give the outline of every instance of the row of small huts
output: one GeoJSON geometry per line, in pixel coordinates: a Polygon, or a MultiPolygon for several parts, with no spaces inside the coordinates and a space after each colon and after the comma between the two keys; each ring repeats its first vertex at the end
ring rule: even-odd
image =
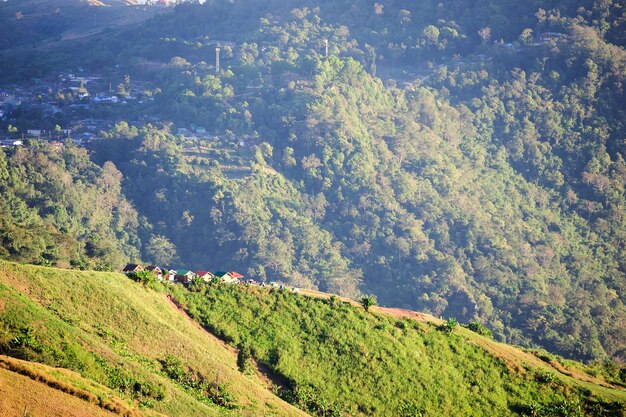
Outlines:
{"type": "Polygon", "coordinates": [[[150,265],[144,268],[142,265],[136,264],[127,264],[123,270],[123,273],[128,274],[146,271],[153,273],[158,280],[161,281],[189,283],[195,278],[200,278],[206,282],[209,282],[216,278],[217,278],[226,283],[234,283],[239,282],[245,277],[241,274],[234,271],[219,271],[214,273],[207,271],[200,270],[196,271],[187,270],[163,269],[155,265],[150,265]]]}

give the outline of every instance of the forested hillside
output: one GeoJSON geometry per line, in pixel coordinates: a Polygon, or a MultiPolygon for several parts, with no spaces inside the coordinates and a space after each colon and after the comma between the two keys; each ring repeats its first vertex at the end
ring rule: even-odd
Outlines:
{"type": "Polygon", "coordinates": [[[138,256],[140,243],[137,234],[139,224],[138,213],[122,194],[120,173],[110,161],[101,167],[93,163],[84,149],[70,147],[60,151],[43,144],[41,147],[25,149],[19,148],[8,155],[0,151],[0,162],[0,254],[2,258],[47,265],[108,270],[115,268],[129,258],[138,256]]]}
{"type": "MultiPolygon", "coordinates": [[[[119,124],[88,146],[90,158],[122,186],[120,200],[133,202],[118,222],[94,213],[99,225],[107,223],[112,259],[86,251],[86,257],[119,267],[121,253],[170,266],[239,270],[249,276],[344,294],[375,293],[382,304],[422,310],[464,321],[478,320],[491,328],[498,339],[521,345],[537,344],[564,355],[581,359],[626,359],[626,230],[625,96],[624,8],[617,2],[512,2],[503,0],[467,2],[271,2],[216,1],[181,5],[135,28],[91,37],[80,44],[61,44],[51,52],[24,51],[1,64],[3,78],[15,78],[14,67],[36,59],[41,65],[28,67],[30,76],[69,64],[104,69],[118,65],[133,78],[149,80],[158,86],[144,104],[111,115],[119,124]],[[176,130],[194,125],[207,130],[212,138],[195,140],[176,130]],[[159,123],[131,123],[145,114],[155,115],[159,123]],[[221,46],[221,70],[215,71],[215,46],[221,46]]],[[[60,231],[84,245],[86,233],[60,231]]],[[[64,220],[48,216],[45,221],[58,229],[64,220]]],[[[18,259],[42,263],[40,254],[18,259]]],[[[40,210],[40,201],[30,200],[30,210],[40,210]]]]}

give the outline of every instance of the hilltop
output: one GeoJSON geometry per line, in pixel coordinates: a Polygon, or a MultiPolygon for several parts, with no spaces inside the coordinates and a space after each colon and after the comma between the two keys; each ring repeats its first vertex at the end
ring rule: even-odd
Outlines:
{"type": "MultiPolygon", "coordinates": [[[[189,286],[135,283],[122,274],[73,271],[0,262],[0,353],[16,356],[29,362],[0,357],[2,380],[25,380],[9,371],[32,376],[49,387],[87,399],[86,408],[111,403],[140,415],[192,416],[197,415],[307,415],[277,398],[273,393],[312,415],[403,416],[466,415],[548,415],[559,408],[580,416],[623,415],[626,398],[623,381],[608,368],[591,368],[544,353],[525,352],[499,343],[459,326],[446,330],[446,324],[420,313],[374,308],[369,312],[334,295],[316,293],[298,294],[253,286],[204,283],[189,286]],[[198,390],[198,378],[210,384],[198,390]],[[75,371],[55,370],[34,362],[75,371]],[[46,383],[47,378],[63,382],[46,383]]],[[[13,403],[32,401],[27,391],[14,393],[13,403]]],[[[62,402],[58,394],[49,400],[62,402]]]]}
{"type": "MultiPolygon", "coordinates": [[[[242,375],[237,369],[235,353],[187,319],[161,294],[143,288],[118,273],[83,272],[21,265],[1,262],[0,270],[0,354],[67,369],[75,372],[58,371],[18,362],[16,366],[35,370],[36,374],[47,374],[71,388],[64,392],[85,392],[88,402],[102,405],[120,403],[121,416],[127,408],[138,415],[194,416],[253,415],[300,416],[306,415],[278,398],[269,390],[265,381],[256,375],[242,375]],[[183,372],[179,377],[174,377],[174,372],[183,372]]],[[[29,390],[12,392],[12,404],[29,401],[29,390]]],[[[25,379],[6,372],[14,368],[3,366],[2,381],[16,381],[25,379]]],[[[2,359],[2,363],[15,363],[10,359],[2,359]]],[[[58,391],[59,385],[47,384],[58,391]]],[[[89,403],[84,409],[93,408],[89,403]]]]}

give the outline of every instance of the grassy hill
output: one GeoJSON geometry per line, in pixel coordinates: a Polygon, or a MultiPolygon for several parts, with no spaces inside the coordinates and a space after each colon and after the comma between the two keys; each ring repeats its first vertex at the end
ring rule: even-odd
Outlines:
{"type": "Polygon", "coordinates": [[[149,289],[116,273],[81,272],[0,262],[0,355],[0,380],[31,387],[9,393],[11,411],[25,404],[33,410],[43,407],[31,394],[35,384],[44,384],[59,391],[49,397],[50,404],[80,401],[85,410],[99,406],[104,416],[117,405],[118,414],[187,416],[200,415],[307,415],[271,394],[275,391],[285,400],[314,415],[326,416],[547,415],[592,416],[623,415],[626,396],[622,379],[607,367],[592,368],[547,354],[521,351],[458,326],[447,331],[444,323],[432,317],[404,310],[373,308],[368,312],[349,300],[318,293],[299,294],[258,287],[198,284],[191,287],[151,285],[149,289]],[[193,317],[219,339],[189,319],[193,317]]]}
{"type": "MultiPolygon", "coordinates": [[[[104,403],[118,396],[129,410],[139,410],[146,415],[191,416],[253,415],[300,416],[306,415],[278,398],[267,389],[267,383],[256,375],[243,375],[237,370],[235,353],[180,313],[163,294],[145,289],[119,274],[73,271],[27,266],[2,262],[0,266],[0,353],[78,372],[84,379],[109,388],[103,391],[85,383],[66,381],[70,386],[78,386],[104,403]]],[[[7,381],[8,376],[3,371],[1,381],[7,381]]]]}
{"type": "Polygon", "coordinates": [[[464,328],[448,328],[447,323],[430,316],[399,309],[374,308],[367,312],[349,300],[317,293],[296,294],[289,291],[217,284],[187,290],[180,286],[168,288],[174,298],[198,321],[232,345],[249,347],[255,357],[287,381],[281,393],[284,398],[313,414],[321,415],[390,416],[455,415],[472,416],[495,415],[533,415],[540,416],[563,415],[622,415],[626,398],[623,381],[573,362],[568,362],[543,352],[531,353],[497,342],[464,328]]]}

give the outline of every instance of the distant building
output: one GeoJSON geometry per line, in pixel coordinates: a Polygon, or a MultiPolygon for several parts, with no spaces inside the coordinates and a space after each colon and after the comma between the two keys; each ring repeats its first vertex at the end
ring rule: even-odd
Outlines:
{"type": "Polygon", "coordinates": [[[127,264],[123,270],[123,273],[128,274],[136,272],[140,272],[143,271],[143,267],[141,265],[135,264],[127,264]]]}
{"type": "Polygon", "coordinates": [[[213,273],[206,271],[195,271],[195,275],[200,278],[207,282],[211,281],[215,276],[213,273]]]}
{"type": "Polygon", "coordinates": [[[219,271],[214,274],[214,275],[219,278],[223,282],[228,283],[232,283],[239,282],[240,279],[244,278],[244,276],[234,271],[227,272],[223,271],[219,271]]]}
{"type": "Polygon", "coordinates": [[[108,96],[98,95],[93,98],[93,102],[97,103],[104,102],[113,103],[117,103],[119,100],[117,96],[108,96]]]}
{"type": "Polygon", "coordinates": [[[160,282],[163,278],[163,274],[162,271],[159,267],[154,265],[151,265],[147,267],[146,266],[146,270],[153,273],[160,282]]]}
{"type": "Polygon", "coordinates": [[[556,41],[560,40],[564,40],[567,36],[566,34],[557,32],[543,32],[539,34],[538,39],[541,42],[547,42],[552,40],[556,41]]]}
{"type": "Polygon", "coordinates": [[[5,148],[19,146],[23,146],[23,142],[22,140],[18,140],[8,139],[6,140],[0,140],[0,147],[5,148]]]}
{"type": "Polygon", "coordinates": [[[175,276],[175,280],[184,283],[188,283],[192,281],[195,276],[196,276],[194,272],[186,270],[177,270],[175,276]]]}

